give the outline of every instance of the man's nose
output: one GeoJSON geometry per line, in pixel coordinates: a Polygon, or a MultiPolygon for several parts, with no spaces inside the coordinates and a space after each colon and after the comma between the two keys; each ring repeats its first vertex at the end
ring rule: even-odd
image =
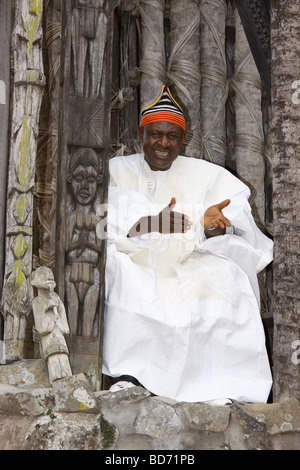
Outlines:
{"type": "Polygon", "coordinates": [[[161,144],[164,148],[165,147],[169,145],[169,140],[167,135],[163,134],[161,137],[161,144]]]}

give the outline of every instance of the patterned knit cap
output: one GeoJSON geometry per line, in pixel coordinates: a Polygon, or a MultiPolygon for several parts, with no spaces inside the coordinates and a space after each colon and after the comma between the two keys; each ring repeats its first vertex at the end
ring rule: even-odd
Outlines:
{"type": "Polygon", "coordinates": [[[143,126],[153,122],[164,121],[175,123],[181,127],[185,130],[185,120],[182,109],[175,100],[172,95],[167,85],[163,85],[161,92],[158,98],[150,105],[144,108],[141,112],[141,121],[140,125],[143,126]]]}

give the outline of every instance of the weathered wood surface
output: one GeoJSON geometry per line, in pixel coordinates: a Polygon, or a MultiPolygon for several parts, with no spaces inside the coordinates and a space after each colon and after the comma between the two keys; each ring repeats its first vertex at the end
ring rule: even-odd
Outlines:
{"type": "Polygon", "coordinates": [[[300,102],[299,98],[300,82],[300,63],[299,59],[300,51],[299,33],[300,15],[300,1],[288,0],[284,2],[274,0],[271,4],[271,34],[272,54],[271,67],[272,89],[272,120],[270,133],[272,148],[273,170],[273,214],[275,250],[273,268],[274,285],[273,301],[274,323],[274,349],[273,353],[274,371],[274,400],[282,401],[291,396],[300,397],[299,351],[300,345],[299,317],[300,313],[299,283],[300,209],[299,187],[300,181],[300,102]]]}
{"type": "Polygon", "coordinates": [[[227,152],[225,110],[229,87],[227,77],[227,71],[225,49],[225,31],[227,8],[225,0],[202,0],[200,9],[201,17],[201,104],[203,152],[204,159],[225,167],[227,152]]]}
{"type": "Polygon", "coordinates": [[[235,150],[237,175],[250,189],[252,193],[251,203],[253,214],[258,225],[263,229],[265,222],[265,192],[264,188],[265,170],[264,150],[265,146],[265,139],[263,127],[262,108],[262,99],[261,80],[250,48],[237,10],[236,11],[236,22],[235,61],[235,75],[232,84],[235,94],[234,107],[235,105],[236,127],[236,139],[235,150]]]}
{"type": "Polygon", "coordinates": [[[34,228],[34,256],[33,263],[34,267],[43,266],[47,266],[53,270],[55,262],[56,234],[56,197],[57,175],[57,163],[59,159],[58,150],[58,129],[59,107],[60,73],[61,31],[61,0],[52,0],[45,2],[44,23],[44,56],[43,54],[45,73],[47,79],[41,107],[39,127],[39,135],[37,151],[35,191],[36,213],[36,222],[34,228]]]}
{"type": "Polygon", "coordinates": [[[72,369],[74,373],[85,372],[90,378],[97,389],[101,386],[101,356],[105,281],[104,277],[105,255],[105,240],[100,240],[97,234],[97,226],[100,220],[98,208],[106,202],[110,127],[110,97],[112,46],[112,16],[113,2],[100,0],[69,0],[64,3],[62,28],[63,38],[62,73],[61,80],[62,88],[59,124],[59,159],[57,179],[57,208],[56,280],[59,296],[65,303],[70,330],[68,341],[72,369]]]}
{"type": "Polygon", "coordinates": [[[168,76],[171,81],[176,87],[176,92],[175,96],[184,108],[185,112],[188,134],[185,147],[185,155],[195,157],[202,158],[203,154],[201,135],[200,93],[201,82],[200,79],[200,17],[199,2],[195,0],[190,1],[188,9],[184,0],[173,0],[170,4],[170,23],[171,27],[170,38],[170,56],[168,66],[168,76]]]}
{"type": "Polygon", "coordinates": [[[270,0],[235,0],[235,4],[240,16],[254,59],[262,80],[263,87],[270,97],[271,88],[270,71],[270,23],[269,14],[270,0]]]}
{"type": "Polygon", "coordinates": [[[42,52],[42,24],[43,4],[42,0],[17,0],[15,4],[15,15],[14,28],[12,36],[12,45],[14,61],[14,85],[9,168],[8,177],[7,201],[6,246],[6,261],[3,300],[5,327],[6,358],[11,359],[22,358],[27,317],[31,309],[32,291],[29,279],[32,267],[33,194],[38,131],[39,113],[45,80],[43,71],[42,52]]]}
{"type": "Polygon", "coordinates": [[[137,4],[141,17],[141,28],[142,58],[139,65],[141,73],[141,109],[153,103],[157,98],[166,79],[165,37],[164,28],[165,0],[152,0],[148,1],[142,0],[138,0],[137,4]]]}
{"type": "Polygon", "coordinates": [[[121,148],[120,154],[127,153],[125,154],[136,153],[137,133],[137,129],[139,124],[140,112],[138,101],[138,90],[140,78],[140,72],[138,68],[139,62],[138,63],[140,47],[137,26],[139,20],[138,15],[138,11],[133,0],[121,1],[120,18],[120,34],[119,38],[120,52],[120,74],[121,102],[119,99],[120,119],[120,140],[121,148]]]}
{"type": "MultiPolygon", "coordinates": [[[[9,116],[10,94],[10,53],[11,31],[11,4],[5,0],[0,0],[0,9],[1,13],[0,20],[0,41],[2,49],[0,56],[0,111],[1,115],[0,138],[0,163],[1,167],[0,180],[0,220],[5,221],[6,203],[6,191],[7,175],[8,159],[9,137],[9,116]]],[[[5,224],[1,222],[0,227],[0,296],[2,292],[4,271],[5,255],[5,224]]],[[[2,340],[3,332],[3,318],[0,312],[0,340],[2,340]]]]}

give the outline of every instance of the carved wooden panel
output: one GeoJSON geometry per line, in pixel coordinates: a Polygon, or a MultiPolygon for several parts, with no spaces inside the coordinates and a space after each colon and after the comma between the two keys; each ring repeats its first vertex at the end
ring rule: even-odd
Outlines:
{"type": "Polygon", "coordinates": [[[102,325],[104,302],[104,283],[105,241],[98,238],[96,228],[99,222],[98,207],[106,201],[110,121],[110,93],[112,46],[112,20],[113,2],[102,0],[66,0],[63,12],[63,34],[62,79],[62,97],[60,107],[58,185],[57,243],[56,273],[59,296],[64,299],[71,333],[68,342],[73,373],[84,372],[90,377],[96,388],[100,388],[101,376],[101,363],[102,325]]]}

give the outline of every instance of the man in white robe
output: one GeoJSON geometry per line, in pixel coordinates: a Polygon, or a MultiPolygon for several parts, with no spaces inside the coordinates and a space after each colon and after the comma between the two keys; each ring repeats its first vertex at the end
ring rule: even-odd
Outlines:
{"type": "Polygon", "coordinates": [[[180,146],[186,135],[182,121],[178,121],[178,106],[168,89],[164,88],[158,100],[146,110],[146,117],[139,128],[139,134],[143,141],[144,153],[123,157],[115,157],[110,162],[110,181],[107,231],[108,241],[106,272],[106,304],[103,355],[103,373],[113,378],[131,376],[152,393],[179,401],[198,402],[227,398],[241,402],[267,402],[272,382],[260,312],[260,298],[257,274],[272,261],[272,241],[259,230],[254,222],[248,200],[250,193],[249,188],[223,168],[205,161],[179,155],[180,146]],[[160,105],[166,94],[172,105],[177,108],[173,120],[171,107],[161,110],[160,105]]]}

